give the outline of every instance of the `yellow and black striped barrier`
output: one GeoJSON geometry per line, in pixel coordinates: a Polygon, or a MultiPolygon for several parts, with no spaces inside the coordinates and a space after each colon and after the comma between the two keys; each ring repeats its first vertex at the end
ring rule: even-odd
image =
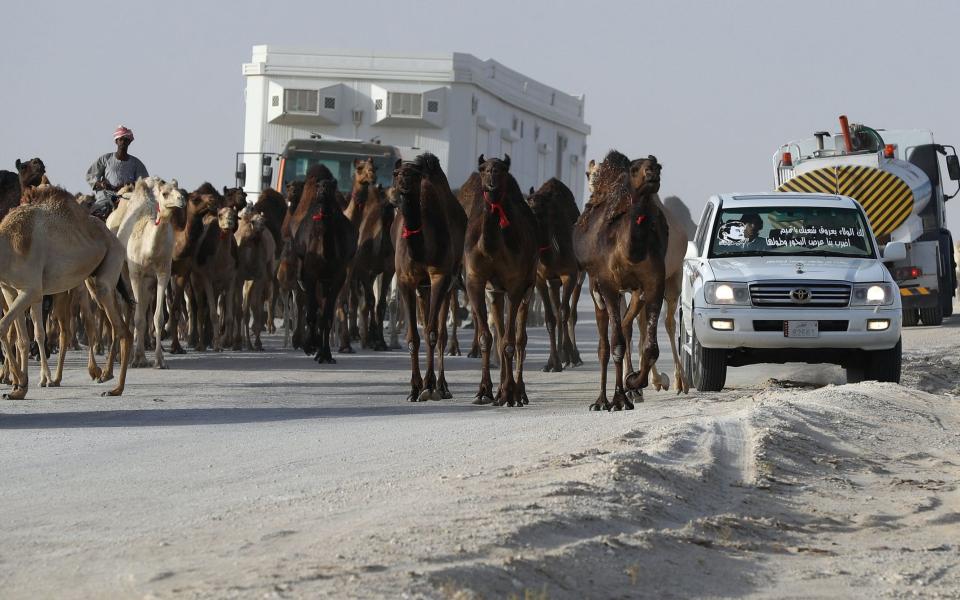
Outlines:
{"type": "Polygon", "coordinates": [[[897,176],[873,167],[850,165],[819,168],[797,176],[779,186],[779,191],[838,194],[854,198],[863,205],[875,235],[880,236],[891,232],[903,223],[913,210],[914,202],[913,194],[909,186],[897,176]]]}
{"type": "Polygon", "coordinates": [[[912,287],[908,288],[900,288],[900,292],[901,296],[905,296],[909,297],[916,296],[921,296],[930,295],[933,291],[928,288],[924,287],[912,287]]]}

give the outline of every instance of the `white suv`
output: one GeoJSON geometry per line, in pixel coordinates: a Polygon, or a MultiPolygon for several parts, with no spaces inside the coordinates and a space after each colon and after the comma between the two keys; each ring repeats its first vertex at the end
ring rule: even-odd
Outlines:
{"type": "Polygon", "coordinates": [[[850,197],[820,194],[766,193],[745,195],[733,194],[711,197],[703,211],[694,242],[690,242],[685,260],[680,320],[680,342],[685,372],[691,375],[693,386],[703,391],[720,391],[725,383],[727,367],[761,363],[807,362],[841,364],[846,370],[848,383],[865,379],[899,382],[901,367],[901,302],[898,287],[884,263],[903,259],[907,251],[901,242],[888,243],[882,257],[862,207],[850,197]]]}

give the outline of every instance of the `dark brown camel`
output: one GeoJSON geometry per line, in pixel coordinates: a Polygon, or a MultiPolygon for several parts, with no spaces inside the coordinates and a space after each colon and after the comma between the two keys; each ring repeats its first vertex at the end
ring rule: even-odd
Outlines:
{"type": "Polygon", "coordinates": [[[46,182],[44,162],[38,158],[34,158],[27,161],[16,160],[15,164],[17,171],[16,173],[0,169],[0,221],[11,210],[20,204],[22,195],[26,190],[46,182]]]}
{"type": "Polygon", "coordinates": [[[445,325],[451,288],[462,267],[466,216],[453,194],[437,158],[428,152],[410,162],[396,161],[392,188],[400,209],[392,229],[395,252],[395,264],[399,295],[406,311],[407,345],[411,360],[411,390],[408,401],[436,400],[452,397],[445,378],[444,365],[444,349],[447,337],[445,325]],[[426,379],[421,376],[419,361],[418,305],[424,321],[424,332],[428,345],[426,356],[426,379]],[[435,356],[439,363],[439,377],[434,370],[435,356]]]}
{"type": "MultiPolygon", "coordinates": [[[[281,235],[282,224],[287,212],[287,202],[281,194],[271,188],[266,188],[260,195],[251,210],[255,214],[263,214],[264,222],[274,242],[275,250],[274,262],[279,261],[282,250],[281,235]]],[[[272,273],[265,294],[268,299],[266,323],[268,333],[275,333],[274,321],[275,307],[278,298],[278,285],[275,277],[272,273]]]]}
{"type": "Polygon", "coordinates": [[[482,357],[482,377],[474,403],[520,406],[528,403],[523,374],[527,338],[526,331],[527,313],[536,282],[537,250],[540,246],[536,220],[516,181],[509,172],[510,157],[486,159],[481,155],[478,160],[479,172],[472,175],[463,186],[471,186],[475,195],[478,187],[484,203],[482,210],[474,209],[466,233],[464,265],[467,292],[473,311],[475,325],[481,328],[479,338],[482,357]],[[487,320],[486,289],[489,283],[494,291],[491,304],[493,321],[499,337],[500,386],[494,397],[490,373],[490,355],[492,336],[487,320]],[[505,300],[509,300],[504,323],[505,300]],[[516,377],[512,372],[516,360],[516,377]]]}
{"type": "Polygon", "coordinates": [[[297,210],[304,209],[304,217],[295,229],[294,244],[301,260],[300,277],[305,290],[307,337],[303,350],[308,354],[315,354],[314,359],[320,363],[335,363],[330,347],[336,304],[347,276],[347,269],[354,257],[357,247],[357,230],[342,212],[338,203],[336,181],[331,179],[306,184],[297,210]]]}
{"type": "Polygon", "coordinates": [[[389,349],[384,338],[383,329],[390,289],[395,270],[395,260],[393,243],[391,237],[391,228],[395,215],[395,208],[387,202],[383,189],[376,182],[376,168],[371,158],[364,161],[356,160],[354,182],[346,215],[359,230],[358,249],[352,268],[352,278],[363,295],[363,303],[351,300],[351,321],[356,321],[356,306],[361,303],[364,315],[361,321],[367,324],[362,345],[382,352],[389,349]],[[378,294],[374,289],[379,276],[378,294]]]}
{"type": "Polygon", "coordinates": [[[528,197],[527,201],[536,217],[541,239],[547,242],[538,248],[537,288],[543,302],[546,328],[550,339],[550,356],[543,370],[547,372],[560,372],[565,366],[582,364],[576,344],[575,333],[577,302],[571,300],[576,292],[577,300],[583,277],[573,247],[573,228],[580,215],[573,193],[559,179],[551,178],[528,197]]]}
{"type": "Polygon", "coordinates": [[[602,390],[590,410],[632,409],[634,404],[625,391],[623,365],[625,350],[625,328],[631,327],[638,310],[646,305],[646,337],[642,357],[641,371],[626,376],[627,387],[642,402],[642,388],[647,386],[650,367],[659,355],[656,332],[664,294],[664,258],[668,241],[668,226],[654,199],[659,188],[661,166],[652,156],[637,163],[635,176],[644,183],[636,187],[631,184],[631,163],[624,155],[612,150],[595,173],[594,190],[589,203],[574,228],[574,247],[578,259],[589,275],[597,320],[602,390]],[[607,382],[606,371],[611,349],[611,340],[616,369],[615,392],[611,403],[607,400],[606,391],[607,382]],[[626,315],[621,315],[620,291],[630,291],[637,295],[642,294],[644,302],[632,303],[626,315]]]}

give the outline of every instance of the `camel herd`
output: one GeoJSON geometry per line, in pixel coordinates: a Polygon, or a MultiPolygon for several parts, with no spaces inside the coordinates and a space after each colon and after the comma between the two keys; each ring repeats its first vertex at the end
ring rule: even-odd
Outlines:
{"type": "Polygon", "coordinates": [[[556,178],[524,194],[510,171],[510,158],[478,158],[478,169],[454,193],[437,158],[428,152],[411,161],[396,161],[391,188],[379,186],[374,160],[357,160],[350,195],[342,194],[331,172],[320,163],[282,192],[266,188],[252,204],[240,188],[216,189],[207,182],[190,193],[176,183],[149,176],[122,190],[113,212],[92,214],[89,198],[49,184],[42,160],[17,161],[17,174],[0,170],[0,343],[4,356],[2,379],[13,388],[4,398],[23,399],[28,391],[28,360],[36,354],[41,368],[40,386],[59,386],[66,351],[88,345],[88,374],[99,383],[110,380],[119,355],[118,385],[104,395],[122,395],[128,366],[167,368],[162,341],[177,355],[189,344],[195,351],[262,350],[261,332],[274,332],[275,315],[284,321],[284,343],[299,347],[319,363],[335,363],[333,350],[351,354],[354,340],[378,352],[396,347],[402,321],[411,365],[409,401],[439,400],[452,397],[444,372],[444,356],[461,354],[457,332],[462,291],[472,314],[474,338],[469,356],[481,358],[481,377],[473,403],[518,406],[529,403],[524,377],[528,319],[535,291],[541,296],[550,349],[544,372],[582,364],[575,335],[577,301],[587,274],[599,330],[600,393],[591,410],[633,409],[652,373],[655,389],[668,389],[670,379],[657,372],[657,329],[664,300],[675,367],[674,385],[679,393],[689,390],[677,356],[674,315],[680,291],[680,269],[689,234],[658,197],[661,167],[654,156],[632,161],[614,150],[600,163],[589,163],[590,199],[581,214],[571,191],[556,178]],[[631,336],[635,320],[640,328],[639,371],[632,370],[631,336]],[[607,398],[607,367],[611,354],[616,366],[612,398],[607,398]],[[58,350],[56,376],[50,374],[48,356],[58,350]],[[395,281],[399,309],[390,311],[391,287],[395,281]],[[426,342],[424,374],[420,367],[421,333],[426,342]],[[499,365],[499,384],[494,388],[490,370],[499,365]],[[97,351],[107,353],[103,370],[97,364],[97,351]]]}

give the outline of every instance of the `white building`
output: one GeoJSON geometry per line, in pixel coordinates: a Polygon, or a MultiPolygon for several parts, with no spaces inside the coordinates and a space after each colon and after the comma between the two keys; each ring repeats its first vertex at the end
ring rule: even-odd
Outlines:
{"type": "MultiPolygon", "coordinates": [[[[511,170],[524,191],[555,176],[569,186],[581,203],[584,192],[586,138],[591,129],[584,121],[584,97],[565,94],[491,60],[484,61],[465,53],[425,56],[339,51],[325,51],[254,45],[252,61],[243,65],[246,88],[244,152],[247,174],[261,173],[261,153],[281,155],[288,141],[318,135],[323,139],[377,140],[383,144],[397,146],[405,159],[427,150],[438,156],[453,187],[458,187],[476,168],[478,155],[512,157],[511,170]]],[[[258,177],[247,177],[247,192],[259,192],[258,177]]]]}

